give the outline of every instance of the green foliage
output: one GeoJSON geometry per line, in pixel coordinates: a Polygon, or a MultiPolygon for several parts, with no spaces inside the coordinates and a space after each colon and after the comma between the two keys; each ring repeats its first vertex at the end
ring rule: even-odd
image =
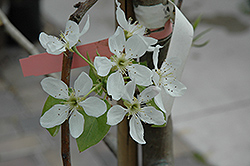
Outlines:
{"type": "MultiPolygon", "coordinates": [[[[208,29],[207,29],[203,31],[194,37],[193,40],[192,46],[195,47],[202,47],[208,44],[209,42],[209,40],[206,41],[200,44],[196,44],[195,42],[196,42],[203,36],[211,30],[211,28],[210,28],[208,29]]],[[[200,15],[195,21],[193,24],[193,26],[194,32],[201,21],[202,16],[200,15]]]]}
{"type": "MultiPolygon", "coordinates": [[[[107,120],[107,112],[103,115],[97,118],[89,116],[83,111],[85,110],[79,110],[79,112],[83,114],[85,121],[83,134],[80,137],[76,139],[79,151],[81,152],[96,144],[101,141],[108,132],[110,128],[110,126],[106,124],[107,120]]],[[[107,101],[104,102],[107,104],[107,109],[109,109],[111,107],[107,101]]]]}
{"type": "MultiPolygon", "coordinates": [[[[46,101],[43,108],[42,114],[41,116],[56,104],[59,104],[63,101],[65,100],[53,98],[52,96],[49,96],[46,101]]],[[[56,136],[59,131],[60,127],[60,125],[58,126],[56,126],[52,128],[47,128],[47,129],[51,135],[52,136],[54,136],[52,137],[56,136]]]]}
{"type": "Polygon", "coordinates": [[[194,158],[200,162],[204,164],[208,163],[206,161],[206,160],[200,153],[194,152],[193,155],[194,158]]]}

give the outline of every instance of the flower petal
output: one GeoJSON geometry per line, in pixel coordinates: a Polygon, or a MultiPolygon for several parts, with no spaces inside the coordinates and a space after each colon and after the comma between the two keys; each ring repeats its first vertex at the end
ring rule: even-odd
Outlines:
{"type": "Polygon", "coordinates": [[[152,84],[152,71],[147,67],[142,65],[136,64],[132,64],[132,65],[127,67],[129,75],[129,78],[130,76],[131,80],[134,80],[136,84],[144,86],[147,86],[152,84]]]}
{"type": "Polygon", "coordinates": [[[87,20],[80,34],[80,36],[84,35],[88,30],[90,26],[89,15],[87,15],[87,20]]]}
{"type": "Polygon", "coordinates": [[[108,72],[109,74],[111,67],[112,69],[112,62],[106,57],[102,57],[96,56],[94,60],[94,67],[96,68],[97,72],[98,75],[103,77],[108,75],[108,72]]]}
{"type": "Polygon", "coordinates": [[[129,38],[126,43],[125,47],[126,59],[133,58],[138,58],[142,56],[147,51],[148,45],[144,42],[142,38],[135,34],[129,38]]]}
{"type": "Polygon", "coordinates": [[[130,102],[132,102],[132,100],[134,97],[135,89],[136,85],[134,81],[132,81],[128,82],[125,86],[125,88],[124,95],[121,97],[124,99],[130,102]]]}
{"type": "Polygon", "coordinates": [[[159,94],[159,93],[161,89],[159,87],[155,86],[151,86],[145,89],[138,95],[138,99],[140,103],[145,103],[149,102],[152,98],[159,94]]]}
{"type": "Polygon", "coordinates": [[[167,71],[167,73],[170,73],[177,69],[181,64],[181,62],[180,58],[176,57],[172,57],[168,58],[163,62],[161,68],[159,68],[163,71],[167,71]]]}
{"type": "Polygon", "coordinates": [[[108,43],[110,51],[119,57],[125,46],[125,41],[126,41],[125,37],[124,32],[121,27],[118,26],[115,33],[110,37],[108,43]]]}
{"type": "Polygon", "coordinates": [[[41,32],[39,36],[39,40],[41,45],[42,45],[46,50],[47,46],[46,44],[49,42],[49,35],[45,34],[47,33],[41,32]]]}
{"type": "Polygon", "coordinates": [[[145,144],[146,142],[143,137],[144,137],[144,130],[140,120],[137,116],[134,115],[134,117],[133,115],[129,122],[130,130],[130,135],[134,140],[140,144],[145,144]]]}
{"type": "Polygon", "coordinates": [[[84,72],[82,72],[75,81],[74,84],[75,94],[76,92],[75,96],[80,97],[78,96],[83,96],[85,95],[91,90],[93,83],[92,79],[84,72]]]}
{"type": "Polygon", "coordinates": [[[56,104],[46,112],[43,115],[40,119],[40,123],[42,127],[47,128],[51,128],[61,124],[68,118],[68,114],[70,109],[70,106],[66,105],[56,104]]]}
{"type": "Polygon", "coordinates": [[[69,20],[68,20],[66,24],[66,26],[64,36],[66,41],[64,42],[68,42],[69,46],[69,48],[70,48],[77,44],[77,43],[79,39],[79,27],[77,23],[73,21],[69,20]]]}
{"type": "Polygon", "coordinates": [[[117,9],[116,10],[116,19],[118,23],[123,29],[128,30],[129,28],[128,22],[126,18],[125,14],[121,8],[120,7],[120,3],[116,0],[117,9]]]}
{"type": "Polygon", "coordinates": [[[39,40],[41,44],[46,50],[49,54],[59,55],[60,54],[64,51],[65,51],[64,45],[58,38],[54,36],[49,35],[45,34],[47,33],[41,32],[39,36],[39,40]]]}
{"type": "Polygon", "coordinates": [[[164,48],[162,46],[158,45],[154,48],[153,55],[153,62],[155,69],[158,69],[158,64],[159,50],[160,48],[164,48]]]}
{"type": "Polygon", "coordinates": [[[87,99],[79,103],[80,106],[82,106],[86,114],[90,116],[97,117],[98,117],[102,115],[106,112],[107,108],[106,103],[102,100],[96,97],[88,97],[87,99]]]}
{"type": "Polygon", "coordinates": [[[110,108],[107,114],[107,124],[110,125],[116,125],[122,121],[127,112],[127,110],[121,106],[119,105],[114,105],[114,106],[110,108]]]}
{"type": "Polygon", "coordinates": [[[153,76],[152,75],[152,79],[154,83],[154,84],[158,86],[159,85],[160,77],[154,70],[152,70],[153,76]]]}
{"type": "Polygon", "coordinates": [[[114,100],[119,100],[121,98],[124,93],[125,89],[124,85],[124,81],[121,72],[120,74],[118,70],[117,72],[113,73],[108,77],[107,84],[107,91],[109,95],[111,95],[114,100]]]}
{"type": "Polygon", "coordinates": [[[71,133],[72,137],[77,138],[81,135],[84,129],[84,118],[82,114],[80,113],[75,109],[69,119],[69,123],[70,135],[71,133]]]}
{"type": "Polygon", "coordinates": [[[170,110],[169,105],[167,101],[170,100],[171,96],[167,93],[164,87],[160,86],[161,90],[159,94],[158,95],[154,97],[154,101],[159,108],[165,113],[168,115],[170,115],[171,111],[170,113],[171,108],[170,110]]]}
{"type": "Polygon", "coordinates": [[[139,116],[141,120],[147,123],[152,124],[158,125],[162,125],[167,122],[164,120],[164,116],[162,112],[158,110],[157,111],[154,107],[150,106],[148,107],[144,107],[141,112],[137,113],[141,116],[139,116]]]}
{"type": "Polygon", "coordinates": [[[50,77],[46,77],[48,78],[44,78],[41,82],[41,85],[44,91],[51,96],[58,99],[67,99],[69,98],[68,91],[68,87],[63,81],[50,77]]]}
{"type": "Polygon", "coordinates": [[[167,81],[164,81],[164,87],[167,92],[172,96],[175,97],[179,97],[183,95],[184,95],[185,91],[186,91],[187,87],[179,81],[175,79],[170,80],[169,78],[167,81]]]}
{"type": "Polygon", "coordinates": [[[156,39],[151,37],[143,36],[142,36],[144,41],[149,45],[153,45],[157,43],[159,41],[156,39]]]}

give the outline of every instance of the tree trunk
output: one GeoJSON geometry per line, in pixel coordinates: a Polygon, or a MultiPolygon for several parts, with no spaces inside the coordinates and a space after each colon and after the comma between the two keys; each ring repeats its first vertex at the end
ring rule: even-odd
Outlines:
{"type": "MultiPolygon", "coordinates": [[[[146,124],[144,125],[144,129],[145,139],[147,143],[146,144],[142,146],[143,164],[143,166],[173,166],[174,164],[173,149],[173,134],[172,119],[170,115],[167,119],[167,124],[165,127],[157,128],[151,127],[151,125],[146,124]]],[[[170,39],[170,35],[166,39],[166,40],[163,39],[157,43],[165,47],[160,50],[159,63],[160,67],[163,61],[166,57],[168,49],[170,39]]],[[[133,0],[135,7],[142,6],[151,6],[156,5],[161,3],[165,4],[167,0],[133,0]]],[[[153,69],[153,67],[152,52],[147,52],[141,59],[141,61],[147,61],[147,64],[150,69],[153,69]]],[[[157,27],[160,28],[162,27],[157,27]]]]}

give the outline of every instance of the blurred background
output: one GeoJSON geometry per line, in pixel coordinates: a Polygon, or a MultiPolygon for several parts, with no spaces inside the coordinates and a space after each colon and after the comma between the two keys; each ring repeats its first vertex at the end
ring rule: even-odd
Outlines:
{"type": "MultiPolygon", "coordinates": [[[[206,165],[221,166],[250,166],[250,72],[250,0],[209,0],[183,0],[182,9],[185,16],[193,23],[202,14],[202,20],[195,32],[197,34],[210,28],[209,32],[205,34],[197,44],[210,40],[206,46],[199,48],[191,47],[189,58],[186,64],[182,78],[182,82],[189,88],[183,97],[176,99],[173,107],[174,143],[175,166],[202,166],[206,165]]],[[[26,165],[45,166],[58,166],[62,165],[60,153],[60,136],[52,137],[39,124],[39,119],[44,102],[47,96],[40,87],[40,81],[45,77],[41,76],[35,77],[23,77],[19,63],[19,59],[30,55],[10,38],[3,26],[0,26],[0,147],[0,166],[26,165]]],[[[79,1],[73,0],[0,0],[0,6],[13,24],[37,47],[40,52],[46,52],[37,41],[39,33],[44,30],[47,34],[57,35],[63,31],[68,18],[75,10],[72,6],[79,1]]],[[[81,39],[81,45],[107,38],[112,35],[115,30],[114,4],[113,0],[99,0],[89,12],[91,26],[89,30],[81,39]]],[[[71,139],[72,165],[111,166],[116,165],[116,159],[102,141],[95,146],[82,153],[78,152],[75,140],[71,139]]],[[[88,71],[87,67],[72,70],[72,82],[82,70],[88,71]]],[[[111,133],[115,133],[115,128],[111,128],[111,133]]],[[[85,19],[83,19],[80,28],[84,25],[85,19]]]]}

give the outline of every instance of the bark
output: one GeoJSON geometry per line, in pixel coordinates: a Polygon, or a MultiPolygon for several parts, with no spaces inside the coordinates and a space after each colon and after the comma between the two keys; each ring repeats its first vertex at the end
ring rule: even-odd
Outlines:
{"type": "MultiPolygon", "coordinates": [[[[129,134],[129,126],[128,121],[129,120],[125,119],[118,125],[117,139],[118,147],[118,153],[117,151],[118,157],[118,166],[137,166],[138,164],[138,148],[137,143],[133,140],[132,139],[129,134]]],[[[134,15],[133,8],[133,4],[132,0],[118,0],[121,4],[121,9],[125,12],[127,19],[130,17],[135,18],[134,15]]]]}
{"type": "MultiPolygon", "coordinates": [[[[67,119],[61,126],[61,152],[63,163],[64,166],[71,166],[70,151],[70,143],[69,124],[67,119]]],[[[86,1],[77,3],[74,7],[78,9],[70,16],[69,20],[74,21],[75,21],[78,25],[85,14],[97,1],[98,0],[88,0],[86,1]]],[[[70,80],[71,64],[72,66],[73,53],[67,50],[64,54],[63,59],[62,72],[61,76],[61,80],[65,82],[68,86],[69,87],[70,80]]]]}

